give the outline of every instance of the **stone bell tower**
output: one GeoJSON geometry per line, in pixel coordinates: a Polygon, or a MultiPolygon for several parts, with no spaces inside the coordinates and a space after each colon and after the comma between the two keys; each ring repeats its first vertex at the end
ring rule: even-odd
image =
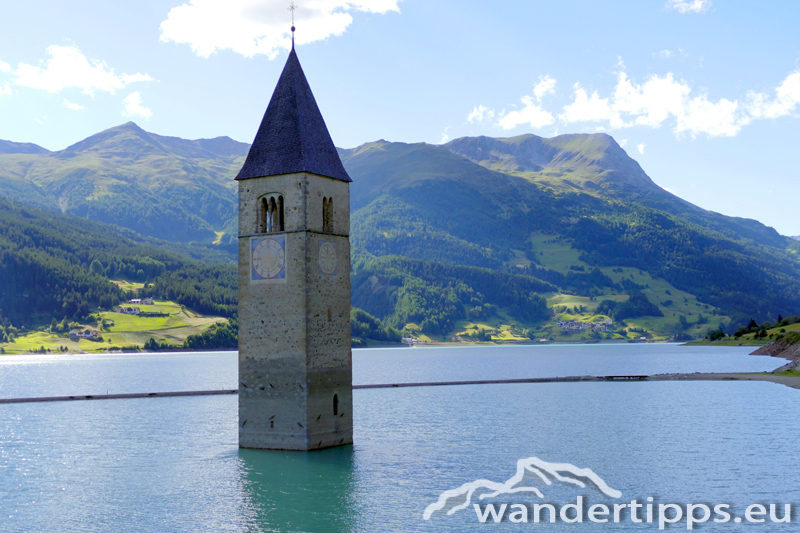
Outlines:
{"type": "Polygon", "coordinates": [[[349,178],[341,162],[295,52],[292,48],[244,165],[237,176],[239,201],[239,444],[243,448],[310,450],[352,443],[352,373],[350,309],[349,178]]]}

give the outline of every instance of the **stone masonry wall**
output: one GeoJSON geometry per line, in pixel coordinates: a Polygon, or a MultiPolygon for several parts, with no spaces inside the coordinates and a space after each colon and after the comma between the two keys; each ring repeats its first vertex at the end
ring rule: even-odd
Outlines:
{"type": "Polygon", "coordinates": [[[350,300],[349,183],[310,174],[292,174],[281,176],[241,180],[239,184],[240,214],[239,279],[239,430],[241,447],[302,450],[352,443],[352,367],[349,318],[350,300]],[[270,235],[283,235],[286,240],[286,280],[251,283],[250,238],[258,233],[258,205],[261,197],[272,192],[284,195],[285,231],[270,235]],[[333,233],[322,233],[322,197],[334,197],[333,233]],[[325,268],[320,267],[321,244],[325,246],[325,268]],[[331,259],[335,254],[335,268],[331,271],[331,259]],[[334,414],[334,394],[338,400],[334,414]]]}

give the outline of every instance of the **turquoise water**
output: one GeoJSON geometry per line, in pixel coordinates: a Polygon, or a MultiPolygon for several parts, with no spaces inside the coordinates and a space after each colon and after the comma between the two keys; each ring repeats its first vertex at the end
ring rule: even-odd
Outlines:
{"type": "MultiPolygon", "coordinates": [[[[232,396],[121,400],[0,406],[0,531],[116,532],[233,531],[383,532],[388,531],[485,531],[658,529],[657,524],[545,524],[479,523],[472,509],[422,520],[422,512],[444,491],[481,478],[502,482],[514,475],[516,460],[532,457],[589,468],[622,494],[621,502],[653,496],[662,503],[728,503],[740,515],[749,503],[800,503],[800,467],[795,459],[800,430],[796,407],[800,391],[765,382],[653,382],[645,383],[559,383],[364,390],[354,391],[355,446],[305,454],[237,449],[236,398],[232,396]]],[[[547,488],[546,501],[571,501],[580,493],[593,502],[612,501],[595,490],[556,486],[547,488]]],[[[707,531],[798,530],[797,518],[793,524],[742,525],[705,523],[699,529],[707,531]]],[[[584,375],[581,365],[594,346],[562,364],[584,375]]],[[[210,378],[193,375],[188,382],[162,382],[188,390],[210,378]]],[[[530,495],[517,494],[496,501],[531,503],[530,495]]],[[[478,363],[471,379],[484,376],[485,368],[478,363]]],[[[409,381],[415,375],[397,370],[392,374],[409,381]]],[[[431,358],[459,355],[432,350],[431,358]]],[[[416,348],[396,357],[419,357],[416,348]]],[[[475,354],[479,360],[506,349],[475,354]]],[[[109,372],[100,359],[96,374],[109,372]]],[[[781,363],[768,358],[749,358],[760,362],[781,363]]],[[[464,375],[464,367],[454,370],[454,378],[464,375]]],[[[33,390],[54,393],[33,383],[33,390]]],[[[378,360],[382,372],[391,363],[378,360]]],[[[382,349],[380,359],[395,353],[382,349]]],[[[686,530],[684,522],[670,529],[686,530]]],[[[460,363],[472,364],[469,354],[460,363]]],[[[28,375],[16,367],[16,376],[28,375]]]]}

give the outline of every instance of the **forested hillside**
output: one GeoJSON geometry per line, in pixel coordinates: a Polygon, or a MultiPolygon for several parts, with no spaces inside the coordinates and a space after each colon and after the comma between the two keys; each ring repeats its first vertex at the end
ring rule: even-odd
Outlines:
{"type": "Polygon", "coordinates": [[[219,262],[223,257],[218,251],[197,246],[178,246],[145,238],[129,230],[25,206],[0,197],[0,319],[3,323],[28,326],[52,319],[81,318],[98,307],[109,308],[119,303],[127,295],[109,279],[121,279],[149,283],[153,294],[163,295],[201,312],[231,317],[236,311],[236,279],[233,264],[219,262]]]}
{"type": "Polygon", "coordinates": [[[352,278],[353,306],[367,310],[372,314],[384,318],[390,326],[401,329],[410,323],[418,324],[424,333],[443,335],[453,330],[459,319],[485,319],[495,313],[498,308],[506,308],[513,318],[526,323],[538,323],[553,316],[540,294],[557,290],[555,286],[529,276],[515,275],[481,268],[460,266],[415,260],[396,256],[372,257],[362,254],[354,257],[352,278]]]}

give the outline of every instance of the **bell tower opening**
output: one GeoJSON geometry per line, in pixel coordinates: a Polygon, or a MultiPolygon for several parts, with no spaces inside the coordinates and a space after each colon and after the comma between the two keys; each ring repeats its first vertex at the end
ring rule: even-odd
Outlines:
{"type": "Polygon", "coordinates": [[[276,214],[278,219],[277,222],[277,227],[276,231],[285,231],[284,222],[284,203],[283,196],[279,194],[277,204],[277,212],[276,214]]]}
{"type": "Polygon", "coordinates": [[[333,233],[333,198],[323,197],[322,202],[322,211],[323,233],[333,233]]]}
{"type": "Polygon", "coordinates": [[[266,198],[262,198],[260,203],[259,216],[259,233],[267,233],[269,212],[268,201],[266,198]]]}
{"type": "Polygon", "coordinates": [[[258,218],[258,233],[272,233],[285,231],[284,216],[284,204],[283,195],[277,194],[272,194],[264,197],[259,201],[258,218]]]}

